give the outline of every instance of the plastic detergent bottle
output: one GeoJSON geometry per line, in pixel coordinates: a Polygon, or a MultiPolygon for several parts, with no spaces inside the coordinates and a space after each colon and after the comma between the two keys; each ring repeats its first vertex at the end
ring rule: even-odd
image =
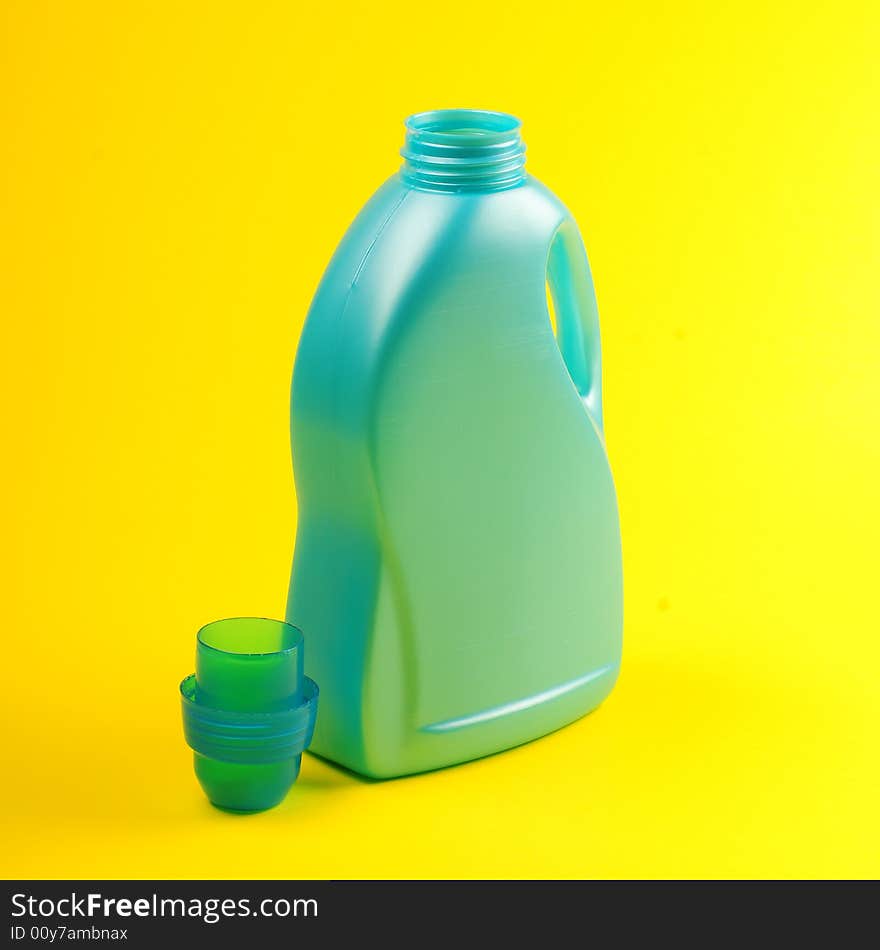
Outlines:
{"type": "Polygon", "coordinates": [[[308,636],[307,672],[322,688],[312,751],[368,776],[389,777],[462,762],[526,742],[585,715],[608,695],[618,674],[622,633],[622,575],[618,512],[603,436],[598,315],[589,266],[577,227],[561,201],[525,171],[520,122],[509,114],[448,109],[409,118],[402,167],[367,203],[342,239],[318,288],[301,336],[293,375],[291,425],[298,522],[287,618],[308,636]]]}

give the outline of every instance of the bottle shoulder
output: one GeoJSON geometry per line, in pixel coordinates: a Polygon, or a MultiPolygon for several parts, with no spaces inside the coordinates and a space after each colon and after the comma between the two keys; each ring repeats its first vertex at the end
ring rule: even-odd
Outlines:
{"type": "Polygon", "coordinates": [[[436,272],[451,276],[465,271],[502,269],[520,273],[527,268],[543,273],[551,241],[569,212],[549,190],[534,178],[527,178],[520,186],[496,192],[432,192],[410,188],[395,175],[374,195],[354,221],[343,242],[335,279],[366,286],[372,278],[383,285],[409,279],[421,280],[427,273],[436,272]]]}
{"type": "MultiPolygon", "coordinates": [[[[377,194],[385,202],[404,202],[410,218],[417,219],[422,229],[445,229],[452,221],[463,230],[485,233],[488,238],[499,238],[499,227],[515,224],[520,232],[528,233],[543,239],[569,214],[561,201],[544,185],[531,175],[518,186],[496,191],[464,191],[456,193],[428,191],[412,188],[393,178],[377,194]]],[[[399,215],[399,224],[406,222],[407,215],[399,215]]]]}
{"type": "Polygon", "coordinates": [[[332,269],[352,275],[361,273],[367,260],[388,247],[399,257],[400,243],[404,242],[427,257],[445,256],[463,241],[472,247],[498,246],[501,251],[531,250],[546,248],[560,224],[569,214],[562,202],[542,183],[529,175],[520,186],[493,192],[439,192],[416,189],[403,182],[398,173],[388,179],[366,203],[353,221],[342,240],[331,264],[332,269]]]}
{"type": "Polygon", "coordinates": [[[466,313],[491,301],[491,309],[530,310],[544,316],[547,259],[552,239],[568,212],[548,189],[531,176],[517,187],[495,192],[440,193],[413,189],[395,174],[378,189],[352,223],[329,264],[311,306],[299,344],[294,388],[304,388],[313,375],[324,380],[327,363],[344,366],[349,385],[374,375],[401,337],[422,326],[427,333],[436,322],[425,323],[427,313],[445,313],[447,329],[452,313],[466,313]]]}

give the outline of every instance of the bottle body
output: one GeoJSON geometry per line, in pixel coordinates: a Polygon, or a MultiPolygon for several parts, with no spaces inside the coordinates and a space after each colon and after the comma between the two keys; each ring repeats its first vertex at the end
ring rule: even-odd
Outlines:
{"type": "Polygon", "coordinates": [[[494,192],[421,190],[395,175],[369,202],[342,241],[317,292],[299,343],[292,390],[292,442],[299,515],[287,620],[310,632],[309,673],[321,686],[323,700],[311,749],[365,775],[386,777],[431,769],[499,751],[552,731],[594,709],[611,690],[619,669],[622,621],[621,554],[616,500],[601,430],[595,307],[587,265],[572,221],[558,199],[532,178],[494,192]],[[550,324],[546,295],[549,265],[557,307],[557,334],[550,324]]]}

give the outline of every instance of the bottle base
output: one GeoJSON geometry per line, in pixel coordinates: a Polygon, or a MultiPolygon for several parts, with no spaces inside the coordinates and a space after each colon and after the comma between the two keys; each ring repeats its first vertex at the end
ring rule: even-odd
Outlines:
{"type": "Polygon", "coordinates": [[[310,752],[366,777],[374,779],[389,779],[438,769],[464,763],[513,748],[554,732],[594,711],[611,692],[619,674],[619,662],[605,665],[572,680],[534,695],[461,717],[427,724],[409,733],[399,746],[392,747],[379,736],[364,735],[362,751],[329,747],[315,740],[310,752]]]}

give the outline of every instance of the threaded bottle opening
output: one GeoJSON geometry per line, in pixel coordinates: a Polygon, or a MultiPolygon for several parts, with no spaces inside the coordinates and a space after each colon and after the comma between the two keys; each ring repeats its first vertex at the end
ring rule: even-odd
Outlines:
{"type": "Polygon", "coordinates": [[[412,115],[406,121],[406,141],[401,153],[405,161],[402,171],[403,180],[414,188],[437,191],[488,191],[514,187],[524,180],[525,148],[520,135],[521,122],[514,116],[503,113],[479,110],[439,110],[412,115]]]}

